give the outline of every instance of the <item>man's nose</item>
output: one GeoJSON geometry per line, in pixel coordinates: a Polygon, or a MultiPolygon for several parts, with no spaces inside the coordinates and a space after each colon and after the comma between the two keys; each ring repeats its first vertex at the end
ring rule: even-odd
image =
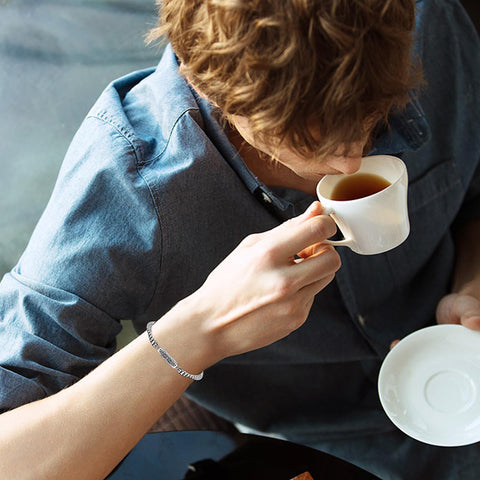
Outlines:
{"type": "Polygon", "coordinates": [[[341,173],[346,174],[352,174],[358,171],[361,165],[362,155],[356,155],[354,156],[341,156],[337,157],[329,162],[329,166],[337,170],[341,173]]]}

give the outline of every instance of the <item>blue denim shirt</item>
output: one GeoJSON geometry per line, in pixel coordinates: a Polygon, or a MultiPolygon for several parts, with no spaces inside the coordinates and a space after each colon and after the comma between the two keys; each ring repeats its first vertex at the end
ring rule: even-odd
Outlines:
{"type": "MultiPolygon", "coordinates": [[[[299,191],[265,186],[249,170],[229,140],[210,104],[197,96],[179,74],[175,55],[168,46],[157,68],[134,72],[114,82],[105,90],[84,121],[69,148],[52,195],[27,248],[15,268],[0,283],[0,411],[52,394],[79,379],[114,352],[121,319],[131,319],[140,333],[148,321],[158,319],[177,302],[197,289],[216,265],[249,233],[264,231],[303,211],[313,198],[299,191]]],[[[399,154],[408,165],[411,235],[400,247],[381,255],[359,256],[344,248],[338,248],[343,264],[334,281],[317,295],[307,323],[288,337],[265,348],[225,360],[207,370],[204,380],[191,386],[188,393],[203,404],[233,420],[260,430],[279,432],[315,431],[322,437],[394,429],[379,405],[376,390],[377,370],[392,341],[433,322],[437,301],[449,291],[455,256],[453,233],[462,223],[480,215],[480,96],[480,50],[477,36],[456,2],[431,0],[418,20],[416,49],[423,62],[427,86],[418,97],[414,95],[405,110],[391,113],[391,129],[379,132],[372,153],[399,154]]]]}

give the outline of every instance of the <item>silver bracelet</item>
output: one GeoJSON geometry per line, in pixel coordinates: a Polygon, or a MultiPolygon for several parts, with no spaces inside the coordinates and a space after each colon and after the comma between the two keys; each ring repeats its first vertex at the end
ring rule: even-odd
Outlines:
{"type": "Polygon", "coordinates": [[[202,379],[204,375],[203,371],[197,375],[189,373],[182,369],[168,352],[164,349],[160,347],[154,338],[151,329],[155,322],[152,321],[147,324],[146,329],[149,340],[152,345],[158,352],[165,361],[181,375],[188,378],[198,381],[202,379]]]}

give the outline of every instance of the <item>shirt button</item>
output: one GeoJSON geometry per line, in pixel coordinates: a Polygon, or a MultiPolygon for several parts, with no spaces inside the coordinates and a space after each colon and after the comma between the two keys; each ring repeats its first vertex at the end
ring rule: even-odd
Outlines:
{"type": "Polygon", "coordinates": [[[262,197],[265,203],[267,203],[271,204],[272,202],[271,198],[264,192],[262,192],[262,197]]]}
{"type": "Polygon", "coordinates": [[[366,322],[365,318],[361,315],[358,315],[358,320],[359,324],[363,327],[365,326],[366,322]]]}

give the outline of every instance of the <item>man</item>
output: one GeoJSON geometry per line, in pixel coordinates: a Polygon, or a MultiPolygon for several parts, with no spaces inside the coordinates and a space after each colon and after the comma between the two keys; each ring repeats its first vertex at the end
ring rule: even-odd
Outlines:
{"type": "Polygon", "coordinates": [[[384,478],[478,478],[480,460],[476,446],[445,450],[421,444],[398,432],[383,414],[376,392],[377,371],[392,341],[437,320],[480,329],[479,152],[478,38],[458,2],[394,0],[390,1],[163,1],[162,27],[150,36],[167,35],[171,42],[157,69],[134,73],[113,83],[94,106],[73,141],[48,206],[20,262],[1,284],[0,376],[2,410],[10,410],[0,416],[0,467],[12,477],[21,476],[26,445],[31,459],[26,471],[36,478],[103,478],[186,388],[194,399],[238,424],[300,442],[336,454],[384,478]],[[313,196],[315,185],[324,174],[355,173],[364,154],[385,153],[400,155],[408,166],[411,235],[403,245],[385,254],[365,257],[321,244],[337,230],[313,196]],[[148,322],[161,319],[124,349],[110,357],[121,318],[131,318],[140,333],[148,322]],[[160,346],[178,363],[177,372],[154,351],[160,346]],[[421,60],[424,76],[423,87],[417,60],[421,60]],[[192,383],[206,367],[205,379],[192,383]]]}

